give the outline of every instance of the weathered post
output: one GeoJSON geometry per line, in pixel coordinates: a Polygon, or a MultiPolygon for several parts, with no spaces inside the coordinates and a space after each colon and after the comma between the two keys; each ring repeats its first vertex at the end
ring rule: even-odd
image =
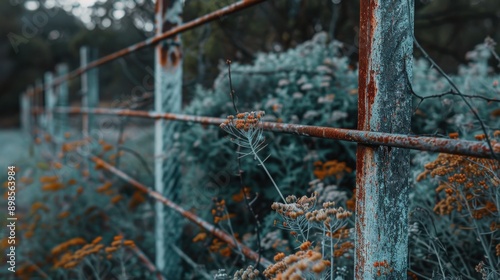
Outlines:
{"type": "MultiPolygon", "coordinates": [[[[69,105],[68,98],[68,80],[64,80],[59,83],[56,89],[56,94],[57,98],[56,105],[59,106],[65,107],[69,105]]],[[[67,129],[69,129],[68,124],[68,113],[59,113],[55,119],[57,120],[57,136],[62,139],[67,129]]],[[[56,72],[58,77],[65,76],[68,72],[68,64],[60,64],[56,66],[56,72]]]]}
{"type": "Polygon", "coordinates": [[[27,89],[26,91],[29,98],[29,118],[28,122],[29,122],[30,131],[29,132],[32,139],[35,137],[35,130],[37,126],[36,120],[36,116],[35,111],[37,108],[36,100],[34,92],[34,87],[30,85],[27,89]]]}
{"type": "MultiPolygon", "coordinates": [[[[82,97],[81,106],[85,108],[93,108],[98,106],[98,73],[96,68],[93,68],[82,73],[81,78],[81,89],[82,97]]],[[[82,147],[81,153],[84,153],[84,157],[90,153],[91,145],[91,134],[94,127],[94,116],[90,113],[84,113],[82,116],[82,133],[83,137],[87,142],[87,146],[82,147]]],[[[88,47],[84,46],[80,48],[80,67],[85,68],[94,57],[88,47]]],[[[83,173],[84,177],[93,175],[93,169],[89,168],[91,161],[86,159],[83,165],[83,173]]]]}
{"type": "Polygon", "coordinates": [[[30,128],[30,116],[31,110],[30,101],[30,97],[28,92],[25,92],[20,94],[20,101],[19,99],[21,109],[20,118],[21,127],[22,131],[26,135],[30,133],[31,129],[30,128]]]}
{"type": "Polygon", "coordinates": [[[53,111],[55,104],[56,101],[54,93],[53,78],[53,73],[51,72],[46,72],[44,77],[45,101],[45,109],[46,127],[47,125],[46,130],[51,137],[54,137],[54,128],[53,115],[53,111]]]}
{"type": "MultiPolygon", "coordinates": [[[[413,26],[413,1],[386,0],[362,0],[360,4],[359,73],[358,130],[406,134],[410,132],[411,106],[411,97],[409,83],[411,79],[413,42],[412,38],[413,26]]],[[[409,170],[410,166],[409,153],[407,149],[363,145],[359,144],[357,152],[357,181],[355,279],[407,279],[407,267],[408,244],[409,170]]]]}
{"type": "MultiPolygon", "coordinates": [[[[182,91],[182,64],[181,41],[180,36],[178,35],[161,43],[155,48],[155,112],[170,112],[177,113],[181,111],[182,91]]],[[[173,145],[177,124],[158,119],[155,123],[155,190],[169,198],[173,199],[178,191],[177,185],[179,176],[175,150],[173,145]]],[[[170,246],[179,239],[181,231],[181,218],[173,211],[165,208],[162,203],[156,202],[155,206],[156,218],[155,230],[156,238],[156,267],[170,278],[175,279],[179,277],[179,258],[170,246]],[[167,258],[166,251],[170,251],[167,258]]],[[[181,0],[157,0],[155,10],[156,35],[160,34],[182,23],[181,17],[183,5],[181,0]]]]}

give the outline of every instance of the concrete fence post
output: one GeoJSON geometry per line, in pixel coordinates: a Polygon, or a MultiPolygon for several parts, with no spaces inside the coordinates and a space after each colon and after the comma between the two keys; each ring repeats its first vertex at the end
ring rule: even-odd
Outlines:
{"type": "Polygon", "coordinates": [[[29,132],[32,139],[35,135],[35,131],[37,126],[36,121],[36,117],[35,110],[38,109],[37,106],[34,91],[34,87],[30,85],[28,87],[26,91],[27,95],[29,98],[29,124],[30,130],[29,132]]]}
{"type": "Polygon", "coordinates": [[[54,76],[52,72],[46,72],[44,76],[45,104],[45,112],[46,130],[51,137],[54,137],[54,130],[55,128],[53,120],[53,110],[56,101],[54,93],[54,88],[53,84],[54,76]]]}
{"type": "MultiPolygon", "coordinates": [[[[93,68],[81,74],[81,80],[82,107],[87,108],[94,108],[98,106],[99,99],[99,95],[98,91],[99,87],[98,82],[98,70],[95,68],[93,68]]],[[[83,114],[82,125],[82,130],[84,138],[89,137],[94,126],[94,117],[91,113],[83,114]]],[[[92,59],[95,59],[96,53],[86,46],[80,47],[80,67],[86,67],[92,59]]]]}
{"type": "MultiPolygon", "coordinates": [[[[68,87],[68,80],[63,80],[56,88],[56,92],[57,100],[56,105],[58,106],[65,107],[69,106],[68,93],[69,92],[68,87]]],[[[57,120],[56,125],[57,123],[57,136],[62,139],[64,137],[64,133],[69,129],[68,122],[68,113],[58,113],[55,118],[57,120]]],[[[65,76],[68,72],[68,65],[63,63],[56,66],[56,72],[58,77],[65,76]]]]}
{"type": "MultiPolygon", "coordinates": [[[[356,230],[355,279],[406,279],[408,266],[408,224],[410,161],[408,149],[358,144],[357,155],[356,230]]],[[[359,48],[359,83],[358,130],[406,134],[410,133],[411,107],[410,81],[412,72],[413,28],[413,1],[385,0],[366,0],[361,2],[359,48]]]]}
{"type": "MultiPolygon", "coordinates": [[[[43,83],[41,79],[37,79],[35,83],[34,91],[35,101],[36,102],[38,111],[36,117],[37,127],[45,129],[45,120],[44,115],[45,117],[44,96],[43,83]]],[[[37,133],[36,131],[37,136],[43,135],[40,129],[37,129],[37,133]]]]}
{"type": "Polygon", "coordinates": [[[31,110],[30,97],[28,93],[29,92],[25,92],[20,95],[20,108],[21,106],[20,120],[22,132],[26,134],[29,134],[31,130],[30,125],[30,116],[31,110]]]}
{"type": "MultiPolygon", "coordinates": [[[[82,95],[81,107],[86,108],[94,108],[98,106],[98,91],[99,87],[98,82],[98,70],[94,68],[81,73],[81,97],[82,95]]],[[[82,136],[89,143],[84,147],[82,148],[81,153],[86,155],[90,154],[92,140],[91,138],[93,129],[95,128],[94,123],[94,117],[92,113],[84,113],[82,116],[82,136]]],[[[80,47],[80,67],[84,68],[96,57],[95,52],[91,52],[90,48],[86,46],[80,47]]],[[[89,159],[85,159],[83,166],[83,177],[90,177],[94,176],[93,168],[90,168],[91,162],[89,159]]]]}
{"type": "MultiPolygon", "coordinates": [[[[180,113],[182,101],[182,65],[181,42],[180,35],[159,43],[155,50],[155,91],[154,95],[155,105],[155,111],[159,113],[164,112],[180,113]]],[[[173,144],[176,131],[177,123],[158,119],[155,123],[155,190],[168,198],[173,199],[179,191],[179,174],[177,158],[177,152],[173,144]]],[[[155,206],[156,220],[155,229],[156,239],[156,267],[166,275],[173,279],[180,278],[179,257],[173,250],[171,245],[176,243],[180,236],[182,223],[182,218],[170,209],[166,209],[162,203],[156,202],[155,206]]],[[[183,23],[181,17],[183,6],[181,0],[157,0],[155,10],[156,35],[160,34],[183,23]]]]}

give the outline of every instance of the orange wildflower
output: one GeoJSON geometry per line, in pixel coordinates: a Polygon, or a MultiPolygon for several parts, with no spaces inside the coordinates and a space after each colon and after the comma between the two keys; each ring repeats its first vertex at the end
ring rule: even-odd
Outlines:
{"type": "Polygon", "coordinates": [[[100,243],[102,241],[102,237],[100,236],[96,237],[91,243],[92,244],[95,244],[93,245],[100,243]]]}
{"type": "Polygon", "coordinates": [[[42,186],[42,190],[45,191],[58,191],[65,188],[63,184],[58,182],[53,182],[55,183],[49,183],[42,186]]]}
{"type": "Polygon", "coordinates": [[[145,195],[144,197],[144,192],[138,190],[134,192],[129,202],[129,205],[128,205],[130,209],[134,209],[139,205],[145,202],[146,200],[145,195]]]}
{"type": "Polygon", "coordinates": [[[123,198],[123,196],[121,195],[117,195],[115,196],[111,199],[111,203],[115,204],[122,200],[123,198]]]}
{"type": "Polygon", "coordinates": [[[34,213],[39,210],[42,210],[46,212],[50,210],[49,209],[46,205],[41,202],[34,202],[31,207],[31,213],[34,213]]]}
{"type": "Polygon", "coordinates": [[[125,240],[123,243],[125,246],[134,247],[136,246],[133,240],[125,240]]]}
{"type": "Polygon", "coordinates": [[[194,237],[192,241],[195,242],[197,242],[205,240],[207,236],[207,234],[203,232],[199,233],[194,237]]]}
{"type": "Polygon", "coordinates": [[[69,211],[63,211],[65,212],[61,212],[57,217],[60,219],[62,219],[67,217],[71,214],[70,213],[69,211]]]}
{"type": "Polygon", "coordinates": [[[43,177],[39,177],[41,178],[39,179],[41,183],[52,183],[58,181],[58,177],[56,176],[41,176],[43,177]]]}
{"type": "Polygon", "coordinates": [[[220,250],[219,252],[222,256],[227,257],[229,257],[231,254],[231,249],[228,247],[225,248],[220,250]]]}
{"type": "Polygon", "coordinates": [[[108,190],[112,187],[112,183],[108,181],[103,185],[101,186],[96,189],[97,192],[102,193],[108,190]]]}

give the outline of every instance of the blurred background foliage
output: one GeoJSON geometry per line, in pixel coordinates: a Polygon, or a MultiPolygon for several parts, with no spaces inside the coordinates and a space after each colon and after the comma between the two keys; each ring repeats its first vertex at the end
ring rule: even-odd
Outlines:
{"type": "MultiPolygon", "coordinates": [[[[98,1],[88,8],[85,1],[24,0],[1,0],[0,5],[0,121],[1,126],[18,126],[18,95],[37,79],[41,78],[46,71],[54,71],[57,63],[68,62],[71,70],[78,66],[80,46],[87,45],[98,49],[100,57],[154,35],[154,24],[153,20],[154,2],[149,0],[98,1]],[[26,39],[13,43],[12,34],[21,36],[26,39]],[[25,26],[35,23],[43,23],[35,26],[35,32],[25,26]],[[49,15],[45,22],[40,14],[49,15]],[[29,36],[23,34],[27,29],[29,36]]],[[[351,59],[350,63],[355,64],[357,57],[357,41],[359,14],[359,1],[323,1],[278,0],[269,1],[243,12],[222,18],[210,24],[183,34],[184,66],[184,99],[187,103],[195,91],[196,85],[209,86],[218,74],[218,64],[228,58],[241,63],[249,63],[260,52],[279,52],[296,46],[320,31],[325,31],[329,37],[343,42],[343,54],[351,59]]],[[[420,42],[447,72],[457,72],[458,65],[466,63],[465,54],[488,36],[500,41],[500,2],[493,0],[416,0],[415,33],[420,42]]],[[[138,83],[132,77],[142,77],[147,66],[153,67],[153,49],[146,49],[102,68],[100,80],[101,99],[109,100],[128,92],[138,83]]],[[[187,21],[236,1],[224,0],[210,1],[186,0],[184,8],[184,21],[187,21]]],[[[71,88],[78,91],[78,81],[74,80],[71,88]]]]}
{"type": "MultiPolygon", "coordinates": [[[[232,59],[232,78],[240,110],[265,110],[268,121],[354,128],[357,122],[357,53],[359,1],[321,1],[278,0],[270,1],[183,34],[184,68],[184,113],[222,117],[235,113],[229,95],[226,59],[232,59]]],[[[87,10],[76,2],[56,3],[13,0],[0,2],[0,53],[2,126],[17,125],[18,94],[61,62],[70,63],[70,70],[78,66],[80,46],[87,45],[97,49],[102,56],[152,36],[154,32],[153,15],[154,3],[150,1],[99,1],[87,10]],[[53,15],[26,41],[13,48],[12,33],[23,35],[27,20],[35,18],[38,12],[53,15]],[[52,7],[53,13],[44,8],[52,7]]],[[[100,234],[108,242],[118,233],[134,240],[147,256],[154,256],[152,219],[154,215],[152,201],[112,175],[98,168],[93,175],[83,174],[81,167],[71,168],[63,164],[71,150],[65,151],[58,158],[44,156],[43,151],[51,149],[50,137],[35,139],[38,162],[24,168],[33,173],[19,185],[42,189],[32,195],[39,200],[24,202],[39,212],[38,201],[51,205],[40,214],[49,226],[41,227],[37,213],[28,215],[22,234],[32,244],[42,244],[45,248],[22,247],[39,267],[50,270],[56,257],[48,260],[40,252],[61,244],[62,239],[81,234],[88,242],[100,234]],[[58,216],[79,217],[82,222],[55,233],[66,221],[58,216]],[[89,207],[100,219],[92,223],[94,215],[88,215],[89,207]],[[60,176],[55,181],[45,182],[53,174],[60,176]]],[[[493,59],[483,43],[487,35],[499,42],[500,3],[496,1],[416,0],[415,33],[421,44],[464,92],[492,99],[499,94],[499,61],[493,59]]],[[[183,177],[176,201],[192,212],[226,230],[232,224],[236,238],[254,249],[258,247],[254,220],[242,201],[243,192],[235,175],[238,170],[235,147],[220,128],[183,123],[175,136],[183,177]],[[213,214],[222,203],[228,214],[220,217],[213,214]]],[[[355,144],[343,142],[266,133],[267,167],[283,193],[298,196],[317,191],[319,201],[333,200],[352,210],[354,186],[355,144]]],[[[460,240],[456,239],[450,225],[458,221],[465,226],[471,222],[458,212],[453,216],[438,216],[431,212],[438,198],[435,189],[439,178],[426,178],[419,184],[412,180],[412,213],[426,214],[412,230],[411,265],[413,270],[429,279],[447,275],[472,279],[478,275],[472,271],[485,251],[477,245],[477,236],[471,231],[460,231],[460,240]],[[436,275],[443,255],[451,263],[461,262],[460,266],[448,266],[436,275]],[[444,250],[432,252],[428,250],[434,241],[444,250]],[[429,235],[430,226],[440,229],[429,235]]],[[[147,170],[153,170],[152,121],[117,117],[109,137],[95,144],[92,150],[147,185],[153,185],[153,176],[147,170]],[[122,147],[128,147],[128,153],[121,155],[122,147]]],[[[144,94],[152,91],[153,52],[151,47],[99,68],[101,106],[152,108],[151,98],[134,100],[138,86],[144,94]]],[[[241,160],[245,188],[260,221],[262,254],[270,260],[277,251],[292,253],[297,246],[294,235],[275,227],[270,205],[279,198],[266,175],[251,157],[241,160]]],[[[480,132],[477,121],[458,96],[449,95],[419,102],[415,97],[412,130],[414,134],[446,135],[457,131],[461,138],[471,139],[480,132]]],[[[176,244],[193,262],[182,262],[182,279],[193,279],[201,272],[211,273],[223,268],[230,273],[249,264],[218,239],[192,225],[181,228],[183,238],[176,244]]],[[[449,91],[449,84],[416,52],[412,83],[414,92],[424,97],[449,91]]],[[[471,102],[489,130],[500,129],[498,103],[473,98],[471,102]]],[[[186,0],[184,10],[185,22],[235,1],[186,0]]],[[[412,152],[412,179],[416,178],[436,156],[424,152],[412,152]]],[[[69,82],[73,103],[79,103],[79,80],[69,82]]],[[[337,266],[352,272],[352,251],[337,266]]],[[[74,130],[65,137],[66,143],[78,143],[80,132],[74,130]]],[[[142,267],[130,269],[142,277],[151,276],[142,267]]],[[[117,273],[119,260],[110,259],[112,274],[117,273]]],[[[73,118],[72,127],[81,127],[78,118],[73,118]]],[[[480,224],[487,226],[492,218],[487,216],[480,224]]],[[[69,266],[66,276],[74,273],[69,266]]]]}

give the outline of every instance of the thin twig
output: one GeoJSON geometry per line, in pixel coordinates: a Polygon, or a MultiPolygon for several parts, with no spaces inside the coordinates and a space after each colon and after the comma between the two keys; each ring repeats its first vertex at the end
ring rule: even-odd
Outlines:
{"type": "MultiPolygon", "coordinates": [[[[485,136],[485,139],[489,148],[491,155],[493,159],[499,160],[494,151],[486,128],[484,123],[476,111],[472,106],[465,96],[458,88],[448,75],[442,69],[429,55],[425,50],[419,43],[415,36],[414,32],[410,32],[413,39],[415,46],[421,51],[423,55],[440,74],[441,74],[456,93],[456,94],[460,96],[463,101],[478,121],[485,136]]],[[[410,19],[411,17],[410,4],[410,0],[407,0],[408,6],[408,15],[410,19]]],[[[409,81],[408,74],[405,71],[405,75],[409,81]]],[[[409,30],[413,30],[412,25],[409,30]]],[[[411,25],[411,21],[409,21],[410,26],[411,25]]],[[[412,88],[411,90],[414,94],[412,88]]],[[[410,87],[411,89],[411,82],[410,87]]]]}
{"type": "Polygon", "coordinates": [[[179,248],[174,244],[171,245],[171,246],[174,251],[187,263],[193,268],[193,272],[194,271],[202,276],[206,279],[211,280],[213,279],[211,275],[208,274],[205,270],[200,268],[200,265],[195,262],[188,256],[179,248]]]}
{"type": "Polygon", "coordinates": [[[228,66],[229,85],[230,87],[230,97],[233,104],[234,109],[237,115],[239,112],[236,106],[235,96],[235,92],[232,85],[231,72],[231,60],[227,59],[226,62],[226,63],[228,66]]]}
{"type": "Polygon", "coordinates": [[[131,248],[131,249],[139,259],[146,267],[150,272],[156,274],[156,278],[159,280],[165,280],[165,278],[153,263],[144,253],[141,249],[136,246],[135,246],[131,248]]]}
{"type": "Polygon", "coordinates": [[[51,279],[39,266],[30,260],[26,261],[32,266],[35,268],[35,269],[40,275],[42,277],[45,279],[51,279]]]}
{"type": "MultiPolygon", "coordinates": [[[[419,95],[412,90],[412,94],[418,98],[420,100],[417,106],[417,110],[418,109],[422,102],[427,99],[436,98],[440,98],[448,95],[459,96],[460,96],[460,94],[450,90],[450,91],[439,94],[432,95],[430,96],[423,96],[419,95]]],[[[490,98],[484,96],[478,95],[473,95],[463,94],[464,97],[472,99],[481,99],[488,102],[500,102],[500,99],[490,98]]]]}
{"type": "MultiPolygon", "coordinates": [[[[258,248],[257,247],[258,258],[254,266],[257,267],[260,262],[262,249],[261,247],[260,224],[258,217],[254,211],[252,205],[250,204],[254,202],[249,202],[245,190],[243,176],[243,171],[241,167],[241,157],[237,156],[238,168],[238,175],[240,183],[240,189],[243,195],[244,202],[248,210],[251,214],[255,221],[255,226],[254,230],[256,233],[257,240],[257,244],[258,248]]],[[[228,66],[229,84],[231,92],[231,100],[236,113],[239,113],[237,109],[236,104],[234,98],[235,93],[232,86],[231,73],[231,67],[230,69],[231,60],[228,59],[227,62],[228,66]]],[[[241,146],[238,145],[237,150],[237,155],[240,155],[241,146]]],[[[257,194],[256,197],[257,199],[257,194]]]]}
{"type": "Polygon", "coordinates": [[[490,51],[490,52],[498,62],[499,62],[498,67],[500,67],[500,57],[495,51],[496,42],[490,37],[489,36],[485,39],[484,43],[486,46],[490,51]]]}
{"type": "Polygon", "coordinates": [[[136,157],[141,163],[144,167],[147,172],[150,176],[153,176],[153,173],[147,164],[146,160],[137,152],[134,150],[130,148],[120,145],[119,147],[118,145],[117,151],[118,153],[122,150],[126,151],[130,153],[136,157]]]}

